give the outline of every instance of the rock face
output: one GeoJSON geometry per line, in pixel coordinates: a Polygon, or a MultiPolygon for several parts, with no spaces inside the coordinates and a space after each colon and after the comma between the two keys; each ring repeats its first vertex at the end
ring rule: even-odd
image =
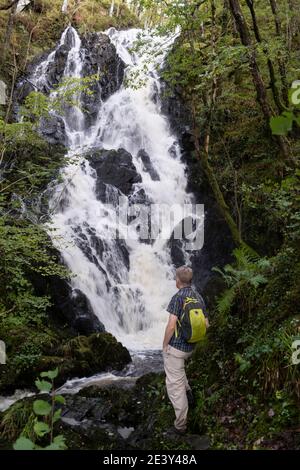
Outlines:
{"type": "Polygon", "coordinates": [[[104,34],[92,33],[88,33],[82,40],[82,45],[84,49],[84,54],[83,75],[87,76],[99,73],[100,77],[98,82],[91,87],[93,95],[84,95],[83,104],[88,113],[89,120],[93,120],[96,116],[99,109],[99,104],[100,100],[105,100],[119,89],[123,81],[125,64],[116,53],[115,47],[110,41],[109,37],[104,34]]]}
{"type": "MultiPolygon", "coordinates": [[[[91,84],[90,87],[92,94],[83,92],[81,98],[82,109],[86,120],[86,125],[91,125],[98,114],[100,100],[105,100],[121,86],[123,80],[125,64],[117,54],[115,47],[110,41],[109,37],[104,34],[99,33],[87,33],[81,40],[80,59],[82,62],[82,77],[99,74],[99,80],[91,84]]],[[[48,62],[43,74],[44,79],[38,85],[38,91],[48,94],[54,86],[60,82],[64,74],[68,58],[69,53],[74,43],[74,34],[71,27],[66,32],[64,43],[59,45],[54,52],[52,58],[48,62]]],[[[19,106],[30,92],[37,91],[36,85],[34,85],[32,77],[40,64],[47,59],[51,51],[49,51],[36,58],[29,64],[25,73],[17,85],[14,100],[15,105],[14,110],[16,115],[19,106]]],[[[53,118],[42,119],[41,123],[40,130],[49,143],[66,143],[65,128],[64,122],[62,118],[56,116],[53,118]]]]}
{"type": "Polygon", "coordinates": [[[129,195],[132,191],[134,184],[142,181],[141,177],[137,171],[133,163],[131,154],[122,148],[118,150],[105,150],[101,149],[90,152],[86,155],[89,160],[91,165],[95,170],[97,175],[96,190],[97,197],[104,202],[106,202],[107,185],[113,186],[126,195],[129,195]]]}
{"type": "MultiPolygon", "coordinates": [[[[170,90],[167,84],[163,82],[163,88],[169,92],[162,94],[162,110],[168,117],[173,131],[179,139],[180,146],[183,160],[186,164],[186,168],[188,181],[188,190],[193,192],[195,196],[195,203],[204,204],[205,215],[204,234],[204,245],[202,249],[192,252],[191,261],[194,272],[194,283],[196,288],[203,294],[209,306],[213,300],[216,294],[220,289],[220,278],[211,270],[215,266],[223,266],[233,260],[231,254],[234,244],[228,227],[220,213],[209,184],[202,168],[198,161],[193,155],[194,147],[193,138],[191,132],[191,119],[190,112],[180,98],[179,90],[176,89],[170,90]]],[[[172,260],[175,266],[177,267],[185,263],[180,241],[171,238],[170,242],[172,260]]]]}
{"type": "MultiPolygon", "coordinates": [[[[52,321],[60,327],[67,325],[71,333],[76,335],[80,334],[89,335],[95,332],[105,332],[105,327],[94,313],[90,303],[85,294],[79,289],[73,289],[68,281],[57,276],[52,276],[47,278],[36,274],[32,274],[30,279],[34,287],[36,295],[43,296],[49,296],[51,299],[51,305],[48,309],[48,313],[52,321]]],[[[60,253],[54,248],[52,248],[52,254],[58,262],[63,263],[60,253]]]]}
{"type": "Polygon", "coordinates": [[[54,303],[54,307],[52,307],[52,314],[55,310],[55,315],[66,322],[76,332],[80,334],[89,335],[95,332],[105,332],[105,327],[94,313],[89,301],[85,294],[79,289],[72,289],[68,283],[57,279],[57,282],[53,282],[51,289],[51,297],[54,303]]]}

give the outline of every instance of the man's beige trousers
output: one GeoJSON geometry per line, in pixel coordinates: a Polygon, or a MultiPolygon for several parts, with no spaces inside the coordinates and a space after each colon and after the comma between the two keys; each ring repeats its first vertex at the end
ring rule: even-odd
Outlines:
{"type": "Polygon", "coordinates": [[[175,412],[176,418],[174,422],[175,427],[180,430],[186,430],[187,423],[188,403],[186,391],[190,389],[185,371],[185,360],[191,356],[193,351],[191,352],[184,352],[172,347],[169,344],[163,353],[164,365],[166,376],[166,382],[167,392],[175,412]]]}

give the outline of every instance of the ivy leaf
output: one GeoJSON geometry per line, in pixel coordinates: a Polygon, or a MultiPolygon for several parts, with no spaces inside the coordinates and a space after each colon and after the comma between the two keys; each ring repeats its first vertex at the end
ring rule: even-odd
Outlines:
{"type": "Polygon", "coordinates": [[[37,421],[34,425],[34,432],[38,435],[36,436],[42,437],[50,432],[50,428],[48,424],[44,422],[40,421],[37,421]]]}
{"type": "Polygon", "coordinates": [[[35,445],[30,439],[23,437],[19,437],[15,443],[13,445],[14,450],[33,450],[35,446],[35,445]]]}
{"type": "Polygon", "coordinates": [[[38,378],[35,382],[36,387],[42,392],[47,392],[49,393],[52,388],[52,384],[49,382],[44,380],[40,380],[38,378]]]}
{"type": "Polygon", "coordinates": [[[35,413],[35,414],[45,416],[49,415],[51,411],[51,407],[49,403],[43,400],[35,400],[33,404],[33,409],[35,413]]]}

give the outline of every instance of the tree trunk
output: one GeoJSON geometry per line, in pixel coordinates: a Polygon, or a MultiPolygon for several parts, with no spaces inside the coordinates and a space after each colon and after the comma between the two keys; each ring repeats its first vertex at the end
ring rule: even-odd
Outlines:
{"type": "Polygon", "coordinates": [[[297,0],[288,0],[289,15],[289,19],[287,22],[287,38],[288,50],[291,51],[293,47],[293,43],[294,37],[298,34],[300,25],[299,22],[299,1],[297,0]]]}
{"type": "MultiPolygon", "coordinates": [[[[209,162],[209,151],[211,132],[211,122],[216,101],[218,84],[216,77],[214,77],[211,84],[210,96],[205,96],[204,101],[208,107],[205,126],[204,144],[204,148],[202,152],[199,140],[200,131],[197,124],[196,109],[196,104],[193,96],[192,103],[193,129],[192,130],[196,155],[199,160],[211,187],[220,211],[228,226],[235,244],[238,246],[243,243],[240,231],[230,212],[228,205],[226,203],[218,182],[214,171],[209,162]]],[[[214,53],[216,41],[216,10],[215,1],[211,0],[211,18],[212,22],[211,31],[211,40],[212,50],[214,53]]]]}
{"type": "MultiPolygon", "coordinates": [[[[260,72],[256,57],[256,53],[253,47],[249,30],[240,6],[239,0],[229,0],[230,8],[236,24],[242,44],[248,48],[249,52],[249,64],[253,81],[257,95],[257,99],[269,128],[270,117],[274,116],[268,102],[266,88],[260,72]]],[[[286,160],[289,156],[289,151],[285,139],[281,136],[274,136],[278,144],[282,154],[286,160]]]]}
{"type": "MultiPolygon", "coordinates": [[[[276,83],[276,75],[274,66],[272,61],[269,57],[267,48],[263,48],[263,51],[267,58],[267,63],[269,71],[270,81],[270,85],[275,103],[278,109],[279,113],[283,112],[285,110],[285,106],[281,102],[279,92],[276,83]]],[[[261,44],[262,40],[259,29],[256,16],[254,5],[254,0],[246,0],[246,2],[251,14],[253,26],[254,31],[257,42],[261,44]]]]}
{"type": "MultiPolygon", "coordinates": [[[[285,105],[287,106],[289,105],[288,94],[288,85],[287,78],[286,65],[284,59],[279,57],[278,60],[278,65],[281,79],[282,87],[282,94],[285,105]]],[[[269,0],[270,2],[271,8],[274,18],[276,32],[276,36],[280,38],[282,37],[282,31],[281,22],[278,13],[277,1],[275,0],[269,0]]]]}
{"type": "Polygon", "coordinates": [[[211,187],[218,206],[220,211],[226,222],[230,230],[234,243],[238,246],[243,243],[240,232],[236,223],[230,213],[229,207],[225,201],[224,197],[219,185],[214,171],[211,166],[209,162],[209,153],[210,133],[207,129],[205,138],[204,151],[201,151],[199,140],[199,129],[196,124],[195,119],[194,122],[193,129],[192,129],[196,155],[199,160],[211,187]]]}

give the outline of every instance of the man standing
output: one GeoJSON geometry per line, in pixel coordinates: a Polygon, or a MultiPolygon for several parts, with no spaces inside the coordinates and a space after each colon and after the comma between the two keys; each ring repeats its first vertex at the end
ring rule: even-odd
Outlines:
{"type": "Polygon", "coordinates": [[[192,269],[186,266],[182,266],[176,270],[176,286],[178,291],[172,298],[167,308],[170,315],[166,329],[163,344],[163,355],[166,380],[167,393],[175,411],[176,418],[174,422],[174,431],[179,434],[185,434],[187,425],[188,401],[192,402],[193,398],[192,392],[187,379],[185,371],[185,360],[191,356],[196,343],[188,342],[184,337],[183,333],[178,326],[184,312],[184,306],[186,299],[197,299],[205,316],[206,327],[208,327],[208,323],[205,305],[202,298],[191,286],[193,274],[192,269]]]}

